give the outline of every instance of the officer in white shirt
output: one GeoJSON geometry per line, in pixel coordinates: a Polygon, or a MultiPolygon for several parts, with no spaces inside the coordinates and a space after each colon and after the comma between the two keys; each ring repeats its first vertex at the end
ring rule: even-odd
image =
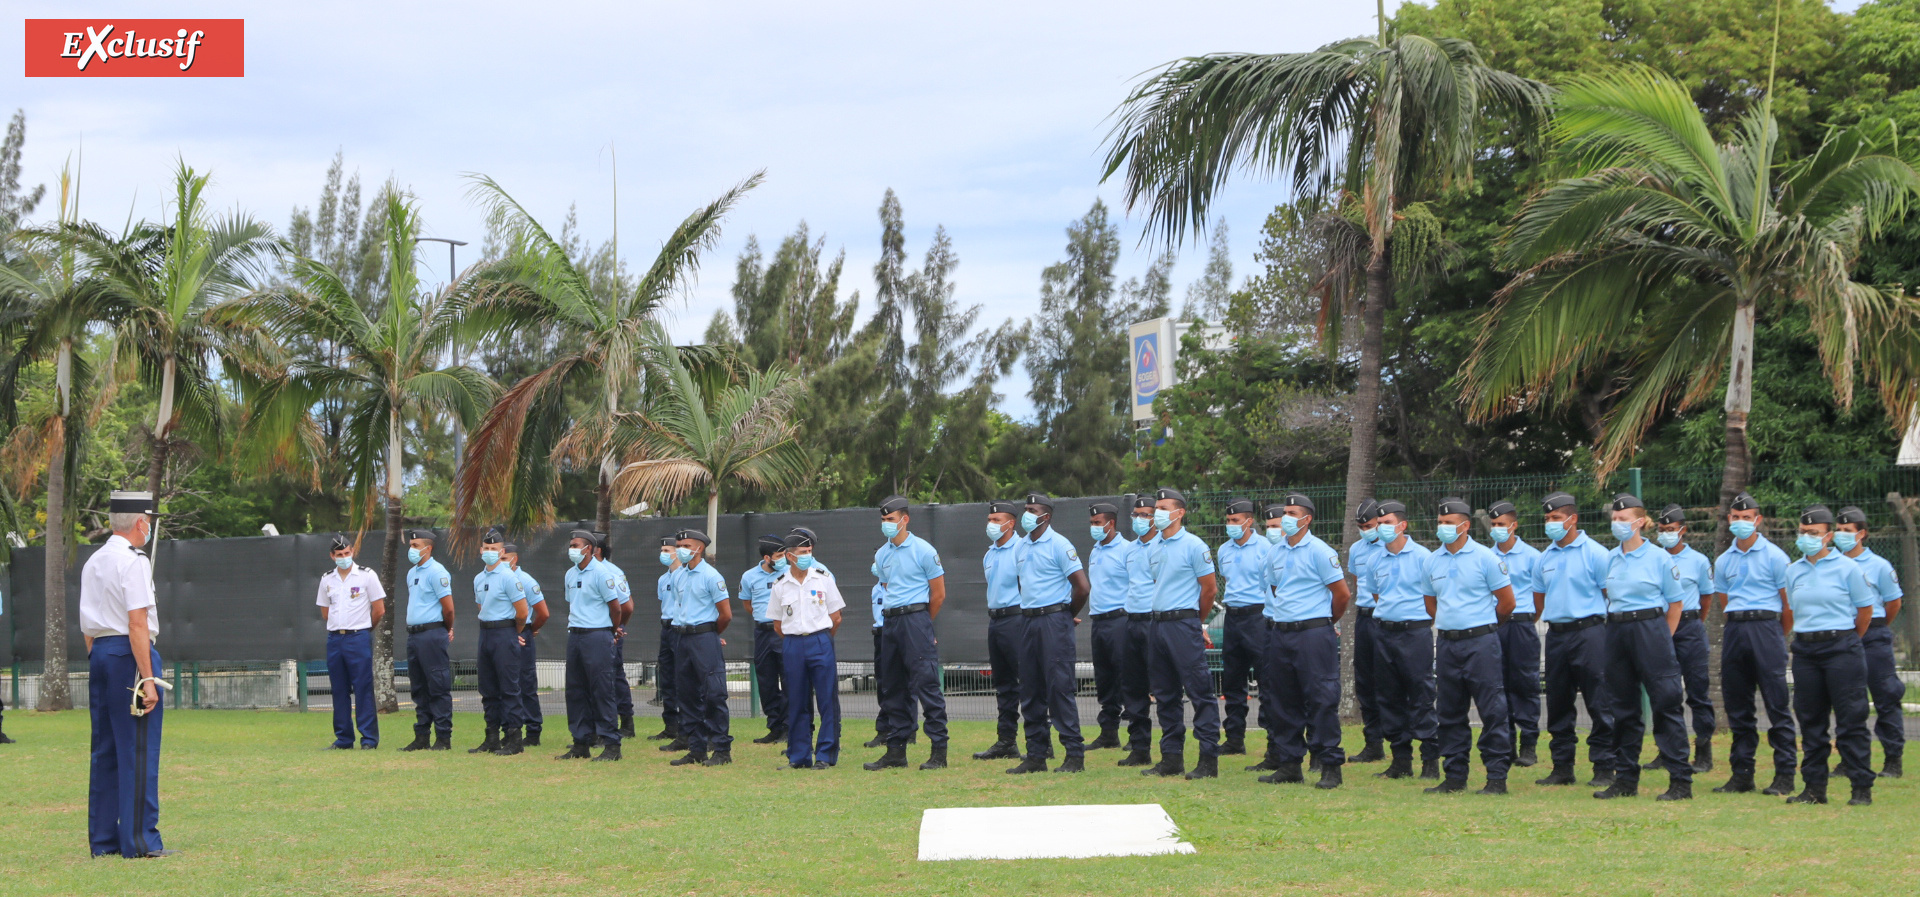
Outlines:
{"type": "Polygon", "coordinates": [[[379,741],[378,720],[372,685],[371,630],[384,615],[386,593],[375,572],[355,563],[352,543],[343,534],[335,533],[329,546],[333,569],[321,576],[316,603],[327,631],[327,665],[333,704],[334,739],[327,750],[350,750],[354,747],[355,722],[357,717],[361,749],[376,749],[379,741]]]}
{"type": "Polygon", "coordinates": [[[92,744],[88,816],[91,851],[94,856],[116,855],[127,858],[165,857],[177,852],[164,848],[158,829],[158,779],[163,710],[155,673],[163,668],[155,643],[159,627],[151,562],[143,549],[152,531],[153,497],[149,492],[113,492],[110,499],[109,522],[114,535],[84,564],[78,616],[88,651],[92,744]]]}
{"type": "Polygon", "coordinates": [[[789,769],[824,769],[837,765],[841,716],[837,692],[837,663],[833,640],[846,606],[833,575],[813,558],[815,545],[811,531],[796,531],[782,542],[787,563],[781,576],[771,585],[767,611],[782,642],[781,654],[785,683],[788,691],[785,723],[789,769]],[[820,724],[817,742],[812,734],[816,706],[820,724]]]}

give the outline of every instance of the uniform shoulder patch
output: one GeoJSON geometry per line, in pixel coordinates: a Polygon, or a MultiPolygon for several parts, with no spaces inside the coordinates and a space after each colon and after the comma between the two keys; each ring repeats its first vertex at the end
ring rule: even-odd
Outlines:
{"type": "Polygon", "coordinates": [[[1506,561],[1502,560],[1497,562],[1500,573],[1506,576],[1510,572],[1506,561]]]}
{"type": "Polygon", "coordinates": [[[440,585],[443,587],[450,587],[450,577],[444,576],[440,580],[440,585]]]}
{"type": "Polygon", "coordinates": [[[1677,566],[1671,568],[1673,578],[1678,582],[1681,578],[1681,572],[1677,566]]]}

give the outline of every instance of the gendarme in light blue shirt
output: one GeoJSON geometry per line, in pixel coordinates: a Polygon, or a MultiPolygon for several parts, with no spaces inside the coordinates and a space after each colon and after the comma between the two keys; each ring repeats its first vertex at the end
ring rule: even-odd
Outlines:
{"type": "Polygon", "coordinates": [[[1607,550],[1579,530],[1571,543],[1564,546],[1556,542],[1543,549],[1537,559],[1532,585],[1534,591],[1545,595],[1542,618],[1549,623],[1564,623],[1606,612],[1606,600],[1602,593],[1609,565],[1607,550]]]}
{"type": "Polygon", "coordinates": [[[1133,547],[1128,557],[1129,587],[1126,602],[1126,608],[1130,614],[1143,614],[1153,612],[1156,589],[1153,570],[1154,560],[1152,556],[1157,549],[1157,534],[1150,531],[1148,535],[1139,538],[1132,543],[1133,547]]]}
{"type": "Polygon", "coordinates": [[[1264,606],[1270,593],[1266,585],[1265,572],[1274,548],[1263,535],[1250,535],[1242,542],[1230,540],[1223,543],[1216,551],[1218,572],[1226,580],[1221,591],[1221,602],[1228,607],[1264,606]]]}
{"type": "Polygon", "coordinates": [[[870,566],[870,572],[876,579],[876,583],[870,592],[872,617],[872,628],[876,630],[881,629],[884,623],[883,609],[886,583],[880,579],[881,575],[877,561],[870,566]]]}
{"type": "Polygon", "coordinates": [[[420,564],[412,566],[407,572],[408,592],[408,607],[406,621],[409,626],[422,625],[443,621],[440,599],[452,596],[450,575],[438,561],[430,557],[420,564]]]}
{"type": "Polygon", "coordinates": [[[631,586],[623,570],[611,561],[602,559],[598,562],[605,568],[609,586],[619,597],[622,604],[632,601],[631,586]]]}
{"type": "Polygon", "coordinates": [[[1862,547],[1859,555],[1852,557],[1860,567],[1862,574],[1874,596],[1874,601],[1872,617],[1876,619],[1886,619],[1885,602],[1903,599],[1903,590],[1889,561],[1868,548],[1862,547]]]}
{"type": "Polygon", "coordinates": [[[617,602],[621,599],[610,583],[605,565],[597,560],[589,560],[584,570],[577,563],[568,567],[565,575],[566,597],[568,604],[568,627],[592,629],[611,628],[613,624],[608,602],[617,602]]]}
{"type": "Polygon", "coordinates": [[[1407,622],[1431,620],[1425,605],[1427,556],[1432,552],[1409,537],[1400,537],[1406,540],[1397,552],[1386,547],[1392,542],[1378,543],[1382,549],[1372,559],[1368,583],[1378,597],[1375,615],[1376,621],[1407,622]]]}
{"type": "Polygon", "coordinates": [[[1361,539],[1348,548],[1347,570],[1355,578],[1353,601],[1356,607],[1369,608],[1376,608],[1378,604],[1374,589],[1368,579],[1374,560],[1384,550],[1380,543],[1361,539]]]}
{"type": "Polygon", "coordinates": [[[1091,549],[1087,563],[1090,587],[1088,613],[1101,614],[1124,609],[1130,588],[1129,559],[1137,546],[1115,533],[1105,543],[1095,543],[1091,549]]]}
{"type": "Polygon", "coordinates": [[[761,564],[756,564],[742,573],[739,582],[739,591],[742,598],[750,602],[752,609],[752,618],[757,623],[773,622],[773,617],[768,613],[771,585],[784,574],[767,571],[761,564]]]}
{"type": "Polygon", "coordinates": [[[531,620],[533,606],[543,603],[545,599],[537,580],[523,569],[517,569],[515,572],[522,585],[523,594],[527,599],[529,611],[529,619],[531,620]]]}
{"type": "Polygon", "coordinates": [[[1204,541],[1183,527],[1180,532],[1170,537],[1157,538],[1144,549],[1148,553],[1155,591],[1152,612],[1167,612],[1179,610],[1198,610],[1201,589],[1198,579],[1215,573],[1210,553],[1204,541]]]}
{"type": "Polygon", "coordinates": [[[986,578],[986,596],[988,609],[1000,609],[1020,606],[1019,555],[1024,540],[1016,533],[1005,536],[1004,543],[991,543],[983,556],[983,568],[986,578]]]}
{"type": "Polygon", "coordinates": [[[1332,597],[1328,587],[1345,579],[1337,552],[1309,531],[1299,533],[1297,543],[1284,539],[1273,546],[1266,569],[1265,580],[1271,591],[1266,601],[1265,617],[1280,622],[1291,622],[1332,616],[1332,597]]]}
{"type": "Polygon", "coordinates": [[[1702,609],[1702,598],[1714,592],[1710,560],[1703,554],[1682,542],[1678,553],[1670,553],[1680,574],[1680,580],[1683,588],[1682,611],[1697,611],[1702,609]]]}
{"type": "Polygon", "coordinates": [[[1755,535],[1753,547],[1741,549],[1737,541],[1718,557],[1714,570],[1714,591],[1727,594],[1725,610],[1729,612],[1748,611],[1781,611],[1779,591],[1785,587],[1786,569],[1790,561],[1785,551],[1763,536],[1755,535]]]}
{"type": "Polygon", "coordinates": [[[715,569],[710,561],[701,558],[697,566],[685,567],[672,583],[675,594],[675,625],[688,626],[716,622],[719,614],[718,605],[729,599],[723,576],[715,569]]]}
{"type": "Polygon", "coordinates": [[[1535,590],[1534,581],[1540,550],[1521,539],[1514,538],[1512,550],[1503,550],[1497,545],[1490,546],[1495,553],[1506,565],[1515,596],[1516,610],[1523,612],[1532,612],[1532,595],[1535,590]]]}
{"type": "Polygon", "coordinates": [[[662,621],[670,623],[673,618],[674,597],[672,589],[672,582],[679,572],[678,568],[673,568],[661,574],[656,584],[656,597],[660,604],[660,613],[662,621]]]}
{"type": "Polygon", "coordinates": [[[1793,629],[1795,633],[1855,629],[1857,609],[1873,606],[1873,594],[1857,562],[1829,546],[1816,562],[1803,557],[1789,564],[1785,577],[1788,600],[1793,613],[1793,629]]]}
{"type": "Polygon", "coordinates": [[[1037,537],[1027,536],[1019,555],[1019,575],[1022,606],[1028,608],[1046,607],[1069,602],[1071,598],[1070,574],[1084,569],[1084,565],[1070,541],[1049,525],[1037,537]]]}
{"type": "Polygon", "coordinates": [[[520,578],[503,560],[490,570],[484,568],[474,576],[475,603],[479,606],[478,620],[486,622],[516,619],[513,602],[527,599],[520,578]]]}
{"type": "Polygon", "coordinates": [[[1629,552],[1618,546],[1609,552],[1609,569],[1605,587],[1609,613],[1624,613],[1651,609],[1665,612],[1670,603],[1684,603],[1688,589],[1684,585],[1679,567],[1671,554],[1644,538],[1638,548],[1629,552]]]}
{"type": "Polygon", "coordinates": [[[1442,631],[1469,629],[1497,623],[1497,599],[1493,592],[1499,588],[1512,586],[1506,565],[1493,550],[1468,537],[1458,552],[1444,546],[1430,553],[1425,561],[1426,584],[1425,594],[1436,598],[1434,627],[1442,631]]]}
{"type": "Polygon", "coordinates": [[[891,540],[886,540],[876,552],[875,559],[878,580],[885,585],[882,601],[884,608],[889,609],[930,602],[930,581],[944,576],[944,570],[936,550],[924,540],[909,532],[904,540],[897,545],[891,540]]]}

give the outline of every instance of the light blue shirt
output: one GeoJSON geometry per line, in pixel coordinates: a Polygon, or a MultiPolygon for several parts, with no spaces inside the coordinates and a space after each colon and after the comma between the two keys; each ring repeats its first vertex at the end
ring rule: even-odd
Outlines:
{"type": "Polygon", "coordinates": [[[1127,541],[1116,533],[1104,543],[1095,543],[1090,551],[1087,566],[1091,591],[1088,612],[1095,615],[1124,609],[1128,598],[1130,585],[1129,559],[1136,548],[1135,543],[1127,541]]]}
{"type": "Polygon", "coordinates": [[[983,568],[986,578],[986,589],[987,605],[990,610],[1020,606],[1019,554],[1023,540],[1018,534],[1006,538],[1004,544],[991,544],[983,556],[983,568]]]}
{"type": "Polygon", "coordinates": [[[1242,543],[1231,540],[1223,543],[1216,551],[1218,572],[1226,579],[1221,591],[1221,603],[1228,607],[1264,606],[1270,593],[1266,585],[1265,572],[1274,548],[1263,535],[1251,535],[1242,543]]]}
{"type": "Polygon", "coordinates": [[[875,561],[879,581],[885,585],[885,593],[882,599],[884,608],[889,609],[930,602],[930,581],[944,576],[944,570],[936,551],[928,542],[910,533],[899,545],[888,539],[876,552],[875,561]]]}
{"type": "Polygon", "coordinates": [[[1607,606],[1603,592],[1609,564],[1608,551],[1580,530],[1571,544],[1564,546],[1556,542],[1541,550],[1532,580],[1534,592],[1545,594],[1542,616],[1546,622],[1564,623],[1606,612],[1607,606]]]}
{"type": "Polygon", "coordinates": [[[1343,581],[1344,576],[1337,552],[1309,531],[1302,534],[1296,544],[1285,540],[1273,545],[1265,571],[1265,584],[1272,588],[1266,601],[1265,617],[1280,622],[1291,622],[1332,616],[1332,598],[1328,586],[1343,581]]]}
{"type": "Polygon", "coordinates": [[[1652,609],[1664,612],[1671,603],[1684,603],[1689,590],[1682,580],[1682,574],[1673,556],[1653,543],[1644,539],[1639,547],[1630,553],[1617,546],[1609,552],[1609,569],[1605,585],[1609,613],[1622,613],[1652,609]]]}
{"type": "Polygon", "coordinates": [[[1158,541],[1151,531],[1148,536],[1140,537],[1132,543],[1133,547],[1128,556],[1129,587],[1125,605],[1130,614],[1145,614],[1153,611],[1156,589],[1153,554],[1157,551],[1158,541]]]}
{"type": "MultiPolygon", "coordinates": [[[[877,581],[871,591],[872,615],[872,626],[875,630],[882,628],[884,621],[883,612],[885,593],[885,581],[877,581]]],[[[877,560],[870,568],[870,573],[878,580],[881,576],[877,560]]]]}
{"type": "Polygon", "coordinates": [[[1779,591],[1785,587],[1786,569],[1790,561],[1785,551],[1763,536],[1756,535],[1753,548],[1741,550],[1737,541],[1718,557],[1714,570],[1714,591],[1727,594],[1726,611],[1781,611],[1779,591]]]}
{"type": "Polygon", "coordinates": [[[475,603],[479,606],[478,619],[487,622],[516,619],[513,602],[527,599],[519,575],[502,560],[491,571],[484,568],[474,576],[475,603]]]}
{"type": "Polygon", "coordinates": [[[757,623],[773,622],[773,618],[769,613],[769,608],[771,585],[784,574],[766,571],[760,564],[756,564],[742,573],[739,582],[739,591],[742,598],[750,602],[752,609],[752,619],[757,623]]]}
{"type": "Polygon", "coordinates": [[[1182,526],[1179,533],[1169,538],[1163,536],[1147,546],[1155,593],[1151,609],[1154,613],[1181,610],[1198,610],[1201,589],[1198,579],[1215,573],[1210,553],[1204,541],[1182,526]]]}
{"type": "Polygon", "coordinates": [[[1886,617],[1885,602],[1903,599],[1903,591],[1890,562],[1867,548],[1862,548],[1861,553],[1853,558],[1859,566],[1868,586],[1874,592],[1873,619],[1882,619],[1886,617]]]}
{"type": "Polygon", "coordinates": [[[1804,557],[1788,565],[1785,578],[1788,600],[1793,613],[1793,629],[1795,633],[1854,629],[1856,610],[1873,606],[1874,595],[1857,561],[1829,547],[1816,563],[1804,557]]]}
{"type": "Polygon", "coordinates": [[[1018,557],[1021,603],[1026,608],[1046,607],[1069,602],[1071,598],[1070,574],[1083,570],[1084,565],[1070,541],[1049,525],[1038,537],[1027,537],[1018,557]]]}
{"type": "Polygon", "coordinates": [[[1374,561],[1384,550],[1380,543],[1361,539],[1348,548],[1348,570],[1355,580],[1353,601],[1356,607],[1369,608],[1377,608],[1378,602],[1374,589],[1368,579],[1374,561]]]}
{"type": "Polygon", "coordinates": [[[409,626],[430,624],[444,621],[440,600],[452,595],[450,575],[438,561],[430,557],[420,564],[411,567],[407,574],[409,600],[406,621],[409,626]]]}
{"type": "Polygon", "coordinates": [[[578,565],[570,565],[565,573],[566,598],[568,605],[568,628],[586,628],[590,629],[609,628],[613,626],[609,603],[621,600],[611,584],[604,564],[596,559],[588,562],[584,570],[578,565]]]}
{"type": "Polygon", "coordinates": [[[1537,567],[1540,550],[1521,539],[1515,539],[1512,550],[1504,551],[1497,546],[1490,546],[1497,556],[1505,563],[1515,596],[1516,610],[1532,613],[1532,595],[1535,590],[1534,577],[1537,567]]]}
{"type": "Polygon", "coordinates": [[[670,622],[673,618],[673,599],[672,581],[679,573],[679,569],[671,569],[661,574],[658,579],[656,589],[656,597],[660,604],[660,615],[663,622],[670,622]]]}
{"type": "Polygon", "coordinates": [[[1507,566],[1494,551],[1469,537],[1458,552],[1442,547],[1431,552],[1425,561],[1426,586],[1423,594],[1436,598],[1435,628],[1441,630],[1464,630],[1497,623],[1497,599],[1493,591],[1512,585],[1507,566]]]}
{"type": "Polygon", "coordinates": [[[536,579],[522,568],[514,571],[522,586],[523,593],[528,603],[530,621],[532,616],[532,607],[544,602],[544,595],[536,579]]]}
{"type": "Polygon", "coordinates": [[[709,561],[702,559],[697,566],[682,569],[681,574],[674,579],[675,613],[674,621],[675,625],[690,626],[716,622],[719,614],[717,605],[726,601],[728,596],[724,578],[709,561]]]}
{"type": "Polygon", "coordinates": [[[618,597],[621,604],[630,603],[632,599],[631,586],[623,570],[612,562],[603,559],[598,562],[607,570],[609,585],[618,597]]]}
{"type": "Polygon", "coordinates": [[[1679,552],[1670,554],[1679,570],[1683,590],[1682,611],[1697,611],[1702,609],[1702,599],[1714,591],[1710,561],[1704,554],[1683,543],[1679,552]]]}
{"type": "Polygon", "coordinates": [[[1431,620],[1425,605],[1427,556],[1432,552],[1408,536],[1398,553],[1381,544],[1381,550],[1371,559],[1368,583],[1378,597],[1374,618],[1378,621],[1403,622],[1431,620]]]}

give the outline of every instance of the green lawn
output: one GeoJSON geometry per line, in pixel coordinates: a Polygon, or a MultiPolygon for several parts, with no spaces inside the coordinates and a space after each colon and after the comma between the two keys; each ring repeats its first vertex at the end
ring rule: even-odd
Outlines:
{"type": "MultiPolygon", "coordinates": [[[[320,752],[330,738],[329,717],[275,712],[169,711],[162,785],[162,833],[182,857],[151,863],[89,859],[85,839],[86,714],[8,714],[6,729],[23,743],[0,748],[0,893],[10,895],[394,894],[398,895],[815,894],[1271,895],[1280,892],[1362,894],[1882,894],[1910,892],[1920,865],[1911,836],[1920,821],[1920,781],[1883,785],[1870,809],[1844,807],[1845,784],[1835,783],[1840,802],[1824,807],[1788,807],[1776,798],[1708,794],[1725,773],[1711,773],[1691,803],[1655,804],[1647,787],[1638,800],[1597,802],[1582,788],[1537,789],[1527,769],[1507,798],[1423,795],[1415,783],[1374,780],[1379,764],[1350,767],[1347,787],[1333,793],[1257,783],[1238,757],[1220,781],[1162,781],[1113,767],[1115,751],[1094,752],[1085,775],[1005,776],[1006,763],[960,759],[948,771],[867,773],[857,765],[877,752],[858,748],[834,771],[779,770],[774,747],[740,743],[731,767],[675,769],[643,742],[621,764],[556,763],[554,743],[515,759],[465,754],[481,733],[477,716],[460,714],[451,753],[320,752]],[[1161,802],[1199,850],[1196,855],[1096,860],[922,863],[915,861],[919,814],[928,807],[1161,802]]],[[[956,724],[956,757],[991,741],[990,723],[956,724]]],[[[403,743],[407,722],[388,717],[389,743],[403,743]]],[[[847,731],[864,741],[871,723],[851,720],[847,731]]],[[[743,721],[736,731],[760,735],[759,721],[743,721]]],[[[1664,788],[1665,774],[1649,774],[1647,785],[1664,788]]]]}

